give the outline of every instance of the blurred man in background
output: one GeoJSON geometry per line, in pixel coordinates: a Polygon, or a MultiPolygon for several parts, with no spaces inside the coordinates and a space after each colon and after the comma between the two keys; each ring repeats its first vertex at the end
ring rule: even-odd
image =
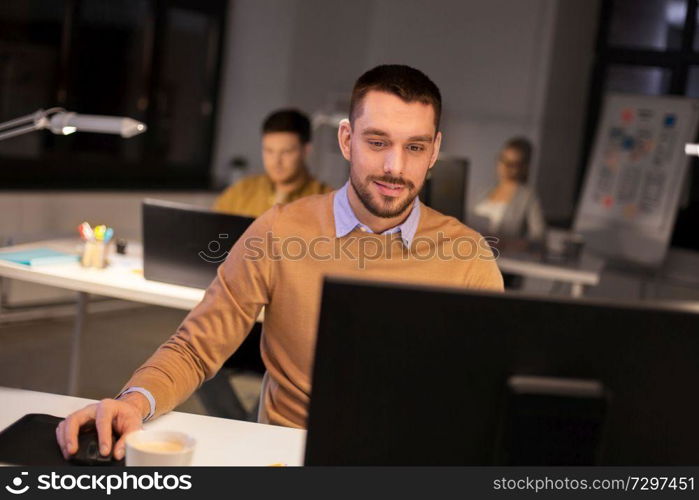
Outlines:
{"type": "Polygon", "coordinates": [[[257,217],[273,206],[280,203],[284,204],[312,194],[320,194],[331,192],[331,188],[311,177],[308,171],[306,162],[311,148],[311,126],[307,116],[295,109],[275,111],[265,119],[262,129],[262,156],[265,173],[248,177],[227,188],[216,200],[213,208],[218,211],[237,215],[257,217]]]}

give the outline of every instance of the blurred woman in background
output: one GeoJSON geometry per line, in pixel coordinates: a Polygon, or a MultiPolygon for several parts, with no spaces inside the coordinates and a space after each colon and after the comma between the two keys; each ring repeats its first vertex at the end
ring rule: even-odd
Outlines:
{"type": "Polygon", "coordinates": [[[508,240],[542,241],[545,233],[545,222],[539,201],[533,189],[526,185],[533,151],[532,143],[524,137],[516,137],[507,141],[499,153],[496,170],[498,182],[478,197],[478,201],[474,208],[471,225],[485,235],[493,235],[508,240]]]}

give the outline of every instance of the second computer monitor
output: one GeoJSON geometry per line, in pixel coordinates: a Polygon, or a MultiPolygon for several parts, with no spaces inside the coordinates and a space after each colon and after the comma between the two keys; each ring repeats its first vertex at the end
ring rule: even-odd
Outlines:
{"type": "Polygon", "coordinates": [[[207,288],[216,275],[216,270],[226,257],[232,246],[245,231],[254,219],[221,213],[193,206],[165,201],[146,199],[142,204],[142,216],[144,273],[145,279],[192,287],[207,288]]]}

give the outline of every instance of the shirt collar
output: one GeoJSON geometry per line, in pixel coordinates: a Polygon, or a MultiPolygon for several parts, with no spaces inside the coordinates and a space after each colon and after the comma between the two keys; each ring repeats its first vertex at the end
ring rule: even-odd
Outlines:
{"type": "MultiPolygon", "coordinates": [[[[373,231],[358,220],[349,203],[347,190],[349,185],[349,180],[345,185],[336,192],[334,197],[333,204],[336,237],[339,238],[345,236],[358,227],[364,231],[373,233],[373,231]]],[[[405,221],[401,224],[385,231],[381,234],[391,234],[400,232],[403,243],[409,249],[416,233],[420,215],[420,204],[419,197],[415,197],[412,209],[405,221]]]]}

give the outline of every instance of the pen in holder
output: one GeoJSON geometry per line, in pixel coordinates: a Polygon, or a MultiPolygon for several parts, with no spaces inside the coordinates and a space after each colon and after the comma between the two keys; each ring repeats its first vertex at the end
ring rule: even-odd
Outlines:
{"type": "Polygon", "coordinates": [[[103,225],[97,226],[93,229],[87,222],[83,222],[78,228],[79,233],[85,242],[81,262],[83,267],[105,268],[108,264],[108,255],[110,247],[110,243],[114,233],[113,229],[103,225]]]}
{"type": "Polygon", "coordinates": [[[96,240],[85,241],[81,262],[84,267],[105,268],[108,264],[108,254],[110,243],[108,242],[96,240]]]}

